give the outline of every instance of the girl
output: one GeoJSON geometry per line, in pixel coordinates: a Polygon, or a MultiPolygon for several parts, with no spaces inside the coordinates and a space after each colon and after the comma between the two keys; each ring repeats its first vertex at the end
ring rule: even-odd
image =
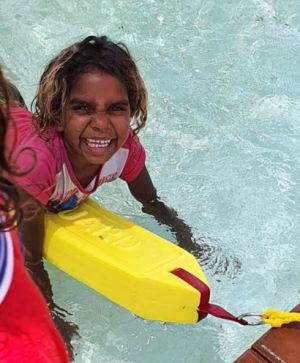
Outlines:
{"type": "MultiPolygon", "coordinates": [[[[40,207],[36,217],[21,224],[21,232],[25,242],[27,265],[37,283],[46,294],[48,301],[53,297],[42,262],[42,256],[44,232],[44,210],[55,212],[74,208],[82,202],[102,184],[113,180],[119,177],[126,182],[132,195],[142,203],[143,211],[153,215],[161,223],[167,224],[175,235],[180,245],[200,257],[203,251],[208,254],[211,248],[203,243],[201,247],[194,240],[190,228],[179,218],[174,210],[169,208],[157,198],[157,194],[145,165],[145,152],[137,136],[138,132],[144,127],[147,116],[147,92],[138,70],[127,48],[122,44],[116,44],[104,37],[89,36],[83,40],[65,49],[48,64],[41,78],[36,99],[36,111],[34,117],[25,109],[18,108],[11,111],[12,117],[18,119],[17,126],[18,131],[16,143],[16,150],[25,146],[29,146],[37,151],[38,159],[35,169],[29,176],[18,178],[18,183],[23,190],[22,197],[24,201],[37,201],[40,207]]],[[[29,157],[23,152],[17,162],[21,171],[28,166],[29,157]]]]}
{"type": "MultiPolygon", "coordinates": [[[[19,245],[18,237],[14,226],[19,223],[22,217],[22,212],[20,208],[18,194],[14,186],[6,179],[7,175],[15,176],[16,174],[5,154],[4,144],[9,116],[7,112],[9,102],[15,106],[24,107],[23,99],[18,97],[17,90],[6,84],[0,68],[0,174],[0,272],[0,361],[10,363],[25,362],[23,363],[69,362],[62,339],[56,331],[45,303],[40,293],[31,280],[24,267],[19,245]]],[[[31,158],[31,165],[35,159],[31,158]]]]}
{"type": "MultiPolygon", "coordinates": [[[[113,180],[119,177],[127,182],[130,191],[135,198],[143,204],[143,211],[152,214],[160,221],[170,226],[180,243],[190,250],[199,250],[199,246],[193,241],[191,231],[177,216],[175,211],[166,207],[158,198],[145,164],[145,152],[136,135],[145,124],[147,116],[147,93],[139,72],[126,47],[122,44],[116,44],[104,37],[89,36],[84,40],[65,49],[49,63],[41,78],[36,100],[36,112],[32,123],[32,116],[27,110],[19,108],[11,111],[12,117],[18,118],[17,150],[25,145],[37,150],[38,160],[36,167],[29,176],[17,178],[23,190],[22,196],[24,200],[32,199],[38,201],[40,208],[39,214],[30,221],[22,224],[21,228],[27,249],[27,262],[33,265],[41,260],[42,254],[44,219],[45,209],[54,212],[74,208],[83,201],[102,184],[113,180]],[[36,232],[33,240],[32,230],[36,232]]],[[[28,166],[29,158],[24,152],[17,161],[21,171],[28,166]]]]}

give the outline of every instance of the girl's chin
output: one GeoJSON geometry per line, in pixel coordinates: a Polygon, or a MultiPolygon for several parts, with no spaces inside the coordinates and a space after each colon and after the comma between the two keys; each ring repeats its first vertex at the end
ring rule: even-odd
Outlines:
{"type": "Polygon", "coordinates": [[[85,153],[84,155],[86,160],[91,164],[97,165],[101,165],[108,161],[112,156],[113,154],[114,153],[97,154],[99,155],[92,154],[94,155],[85,153]]]}

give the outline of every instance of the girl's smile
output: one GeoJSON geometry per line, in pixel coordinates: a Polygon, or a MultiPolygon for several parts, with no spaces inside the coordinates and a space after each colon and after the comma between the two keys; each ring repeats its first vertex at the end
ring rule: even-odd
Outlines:
{"type": "Polygon", "coordinates": [[[87,138],[82,140],[82,146],[85,151],[92,156],[92,155],[96,157],[101,155],[109,151],[110,147],[113,146],[114,140],[110,139],[106,140],[91,138],[87,138]]]}
{"type": "Polygon", "coordinates": [[[108,74],[96,70],[88,73],[84,73],[79,75],[70,93],[67,105],[65,121],[63,129],[63,137],[68,156],[75,172],[82,173],[82,169],[89,170],[98,170],[100,166],[110,159],[115,152],[124,144],[128,136],[131,114],[127,91],[124,85],[115,77],[108,74]]]}

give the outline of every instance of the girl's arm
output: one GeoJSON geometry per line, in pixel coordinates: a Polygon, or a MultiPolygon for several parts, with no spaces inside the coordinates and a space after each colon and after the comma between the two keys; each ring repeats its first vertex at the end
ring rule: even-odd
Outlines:
{"type": "Polygon", "coordinates": [[[144,204],[144,203],[148,203],[153,201],[157,199],[157,195],[156,190],[153,184],[149,174],[145,165],[144,167],[137,177],[132,181],[128,182],[128,186],[131,193],[137,200],[144,204]]]}
{"type": "Polygon", "coordinates": [[[160,223],[169,226],[172,232],[175,236],[179,246],[192,253],[201,260],[201,257],[205,251],[207,254],[208,245],[204,243],[200,245],[194,239],[191,229],[183,220],[179,218],[177,213],[174,209],[167,206],[158,198],[156,191],[146,167],[145,166],[138,176],[134,181],[128,183],[128,186],[132,195],[143,204],[143,212],[153,216],[160,223]]]}
{"type": "Polygon", "coordinates": [[[19,188],[20,203],[22,206],[24,217],[19,227],[19,231],[21,234],[21,238],[24,245],[24,253],[25,261],[33,265],[36,264],[42,260],[43,252],[44,228],[44,214],[45,214],[43,206],[27,193],[23,189],[19,188]]]}
{"type": "Polygon", "coordinates": [[[167,206],[158,197],[146,167],[142,171],[134,181],[128,183],[129,188],[133,196],[143,204],[142,211],[153,216],[160,223],[168,226],[175,237],[179,246],[191,253],[195,256],[202,265],[214,270],[216,274],[225,274],[228,270],[231,264],[233,268],[233,275],[235,275],[241,268],[239,260],[234,257],[230,256],[229,260],[222,252],[220,247],[215,245],[215,243],[206,243],[211,240],[208,238],[200,238],[197,242],[192,233],[191,227],[182,220],[174,209],[167,206]]]}
{"type": "Polygon", "coordinates": [[[21,240],[24,245],[24,249],[25,265],[31,277],[43,294],[56,326],[64,339],[71,357],[72,355],[72,350],[71,339],[74,334],[78,334],[77,332],[78,328],[76,324],[66,321],[65,322],[66,311],[58,306],[54,301],[52,288],[49,276],[44,266],[43,259],[43,245],[45,230],[44,222],[45,212],[44,207],[23,190],[19,190],[20,200],[25,215],[18,229],[21,234],[21,240]]]}

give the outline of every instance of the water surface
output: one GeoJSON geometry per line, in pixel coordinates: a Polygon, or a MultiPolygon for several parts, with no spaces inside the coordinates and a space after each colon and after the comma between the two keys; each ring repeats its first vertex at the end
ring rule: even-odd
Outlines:
{"type": "MultiPolygon", "coordinates": [[[[93,33],[109,35],[113,40],[125,42],[136,59],[149,91],[150,100],[148,125],[139,135],[147,151],[147,164],[160,195],[165,202],[176,209],[181,217],[191,226],[196,240],[200,243],[204,240],[216,248],[204,267],[212,287],[212,301],[221,304],[236,314],[273,308],[288,310],[299,302],[300,249],[299,210],[300,201],[299,180],[300,48],[299,19],[300,3],[296,0],[228,0],[224,2],[215,0],[161,1],[38,0],[5,0],[0,3],[0,39],[1,45],[0,62],[7,67],[7,73],[18,86],[28,102],[32,100],[40,74],[47,61],[65,46],[93,33]],[[241,268],[237,272],[235,260],[240,260],[241,268]]],[[[81,339],[75,339],[76,362],[143,363],[208,363],[231,362],[265,331],[265,327],[244,327],[212,318],[195,325],[170,325],[140,320],[49,265],[57,302],[73,314],[72,319],[79,324],[81,339]]],[[[173,237],[169,231],[141,212],[139,204],[135,202],[123,182],[115,182],[100,188],[95,197],[108,208],[173,241],[173,237]]]]}

